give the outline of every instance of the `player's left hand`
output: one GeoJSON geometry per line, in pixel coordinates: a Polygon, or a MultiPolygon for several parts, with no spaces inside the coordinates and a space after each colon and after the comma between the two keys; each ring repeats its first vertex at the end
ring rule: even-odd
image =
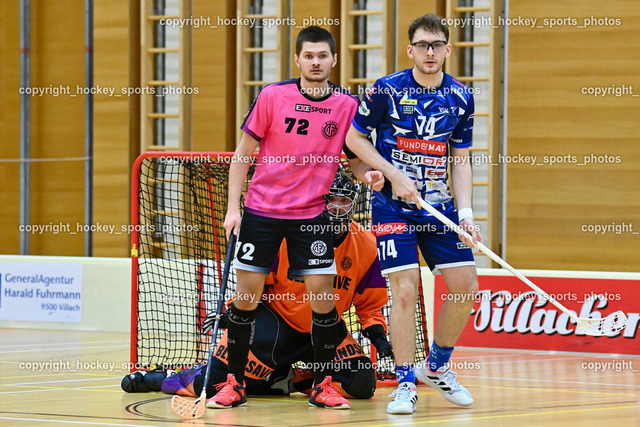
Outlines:
{"type": "Polygon", "coordinates": [[[458,238],[468,246],[473,247],[477,242],[483,243],[482,238],[479,227],[472,218],[464,218],[459,224],[460,228],[461,227],[471,235],[472,241],[462,234],[459,234],[458,238]]]}
{"type": "Polygon", "coordinates": [[[371,186],[374,191],[379,191],[383,188],[385,181],[384,175],[380,171],[372,170],[365,173],[366,184],[367,183],[371,186]]]}

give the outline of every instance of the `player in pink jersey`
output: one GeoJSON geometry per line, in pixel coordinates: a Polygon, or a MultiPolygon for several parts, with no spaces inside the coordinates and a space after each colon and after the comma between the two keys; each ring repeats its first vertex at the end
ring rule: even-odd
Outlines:
{"type": "MultiPolygon", "coordinates": [[[[325,197],[334,179],[343,149],[350,159],[354,175],[378,189],[383,185],[383,176],[358,160],[344,145],[344,140],[359,103],[355,96],[328,81],[332,67],[336,65],[335,40],[329,32],[319,27],[307,27],[297,37],[295,61],[301,72],[301,77],[266,86],[254,101],[242,126],[243,136],[235,152],[229,174],[229,204],[224,225],[228,236],[239,233],[234,265],[237,277],[235,300],[228,311],[228,348],[229,374],[226,383],[217,385],[222,389],[207,403],[207,407],[228,408],[246,404],[243,380],[249,349],[255,329],[255,319],[265,280],[271,269],[282,240],[287,240],[291,278],[302,277],[308,292],[312,313],[312,337],[314,363],[327,367],[334,357],[339,340],[339,318],[333,299],[333,277],[336,273],[330,221],[325,211],[325,197]],[[252,155],[259,145],[258,164],[246,194],[244,215],[240,215],[240,201],[252,155]]],[[[310,405],[336,409],[348,409],[350,405],[331,384],[331,376],[319,368],[315,373],[315,384],[309,400],[310,405]]]]}
{"type": "Polygon", "coordinates": [[[251,186],[246,196],[245,211],[259,214],[273,218],[290,219],[307,219],[317,216],[324,210],[325,202],[323,198],[336,173],[348,126],[345,119],[354,115],[358,105],[357,99],[343,88],[333,85],[327,86],[325,93],[315,99],[302,87],[302,78],[288,80],[266,86],[257,97],[248,114],[242,127],[248,136],[261,143],[257,167],[251,181],[251,186]]]}

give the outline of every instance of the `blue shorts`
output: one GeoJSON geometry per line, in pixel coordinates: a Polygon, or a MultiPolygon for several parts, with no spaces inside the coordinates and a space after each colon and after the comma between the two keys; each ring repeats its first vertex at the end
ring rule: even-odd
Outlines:
{"type": "MultiPolygon", "coordinates": [[[[372,206],[372,228],[376,236],[378,247],[378,253],[383,275],[412,268],[419,268],[418,247],[434,275],[441,269],[469,265],[475,265],[473,254],[470,248],[460,241],[456,232],[451,230],[435,217],[423,211],[405,214],[383,209],[378,206],[372,206]]],[[[453,204],[449,203],[444,206],[443,214],[457,224],[458,220],[458,214],[453,204]]]]}

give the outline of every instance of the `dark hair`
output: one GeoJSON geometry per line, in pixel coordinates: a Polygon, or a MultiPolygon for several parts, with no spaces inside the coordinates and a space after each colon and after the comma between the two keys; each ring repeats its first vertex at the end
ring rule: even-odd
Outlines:
{"type": "Polygon", "coordinates": [[[324,42],[328,43],[332,55],[334,55],[336,51],[336,42],[334,36],[328,31],[320,27],[314,26],[310,26],[301,30],[297,37],[296,44],[296,54],[299,55],[302,49],[303,42],[314,42],[312,43],[324,42]]]}
{"type": "Polygon", "coordinates": [[[422,29],[429,32],[436,33],[441,32],[445,35],[445,39],[448,43],[449,39],[449,30],[443,18],[437,15],[433,14],[427,14],[414,20],[414,21],[409,28],[408,33],[410,42],[413,42],[413,37],[415,33],[418,29],[422,29]]]}

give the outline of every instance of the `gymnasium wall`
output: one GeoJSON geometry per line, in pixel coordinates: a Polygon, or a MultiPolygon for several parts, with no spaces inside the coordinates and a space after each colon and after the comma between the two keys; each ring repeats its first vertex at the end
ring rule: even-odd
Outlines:
{"type": "MultiPolygon", "coordinates": [[[[84,86],[84,14],[82,6],[62,0],[31,2],[31,88],[49,89],[49,94],[31,97],[31,157],[37,159],[84,157],[84,97],[77,94],[77,85],[84,86]]],[[[0,165],[0,198],[3,206],[0,210],[0,235],[3,243],[1,253],[19,253],[19,185],[20,156],[19,133],[20,126],[19,21],[19,1],[1,2],[0,11],[2,17],[0,55],[3,59],[0,83],[0,104],[2,108],[0,134],[3,161],[0,165]]],[[[30,223],[35,224],[65,223],[75,224],[83,221],[84,179],[83,162],[75,160],[31,162],[31,184],[30,223]]],[[[83,234],[61,233],[35,237],[30,240],[31,253],[38,254],[79,255],[83,253],[83,234]]]]}
{"type": "Polygon", "coordinates": [[[640,80],[638,56],[640,49],[640,3],[618,0],[604,2],[548,1],[538,2],[509,1],[510,19],[519,20],[509,25],[507,151],[514,163],[507,164],[507,261],[522,268],[629,271],[638,271],[640,259],[640,147],[638,136],[638,119],[640,115],[640,80]],[[596,96],[595,90],[610,91],[596,96]],[[523,19],[537,19],[535,25],[523,19]]]}
{"type": "MultiPolygon", "coordinates": [[[[122,226],[130,223],[130,207],[128,186],[130,181],[130,165],[134,156],[129,138],[129,124],[132,99],[126,96],[100,96],[94,97],[94,178],[93,187],[94,223],[114,225],[114,232],[96,231],[93,235],[93,256],[125,256],[128,245],[128,235],[122,232],[122,226]]],[[[126,0],[94,1],[94,84],[116,89],[122,95],[122,88],[130,86],[129,44],[131,17],[129,13],[129,2],[126,0]]]]}
{"type": "MultiPolygon", "coordinates": [[[[215,29],[201,27],[193,30],[193,86],[199,89],[198,95],[193,97],[193,151],[232,151],[235,147],[235,85],[236,81],[235,64],[235,28],[228,26],[219,26],[215,29]]],[[[193,17],[211,17],[212,21],[217,21],[217,17],[236,16],[235,2],[230,0],[216,2],[197,0],[193,2],[193,17]]]]}
{"type": "MultiPolygon", "coordinates": [[[[0,13],[4,25],[0,25],[0,54],[3,59],[3,65],[0,69],[0,104],[2,111],[0,115],[0,139],[2,146],[2,159],[16,159],[20,158],[19,133],[19,124],[20,116],[18,86],[19,88],[19,58],[18,7],[8,2],[0,2],[0,13]]],[[[0,164],[0,200],[2,200],[2,207],[0,211],[0,233],[3,243],[1,251],[5,253],[19,253],[19,236],[17,228],[19,223],[19,182],[20,172],[19,163],[6,161],[0,164]]]]}

